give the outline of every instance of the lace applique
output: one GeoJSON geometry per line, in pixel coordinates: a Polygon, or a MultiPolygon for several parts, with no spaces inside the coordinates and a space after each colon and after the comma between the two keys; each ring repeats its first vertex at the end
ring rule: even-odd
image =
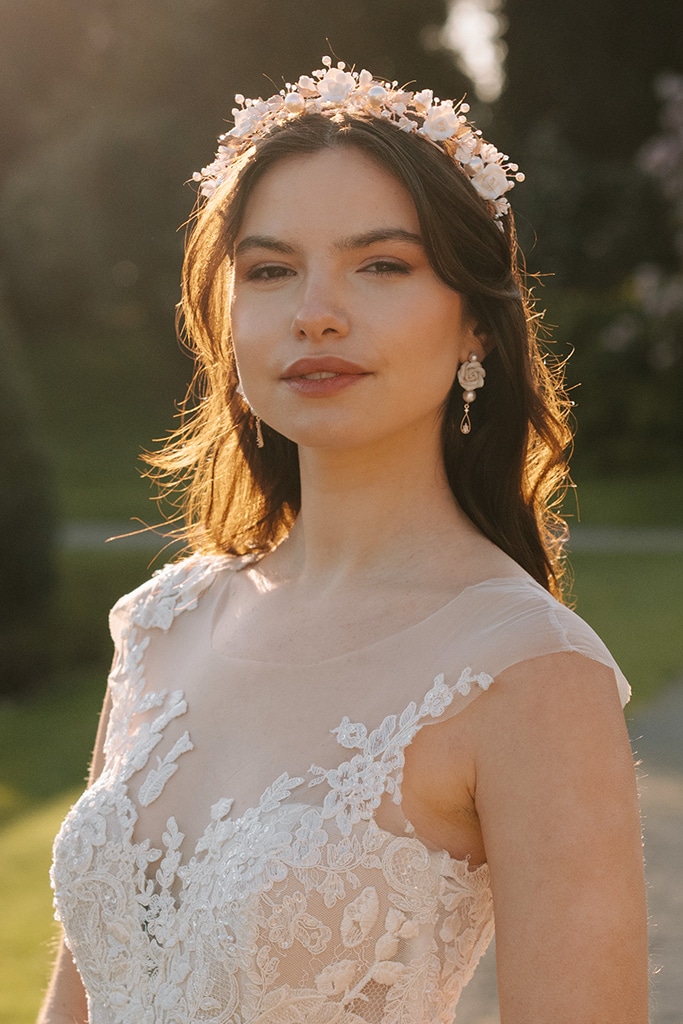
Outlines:
{"type": "Polygon", "coordinates": [[[169,629],[175,617],[183,612],[196,608],[199,597],[219,571],[228,565],[235,569],[234,560],[209,556],[193,556],[183,561],[167,565],[154,574],[149,582],[130,595],[133,599],[130,609],[130,622],[144,629],[156,628],[165,631],[169,629]]]}
{"type": "MultiPolygon", "coordinates": [[[[162,740],[165,728],[171,720],[186,713],[187,705],[182,691],[145,691],[143,659],[150,642],[149,629],[168,630],[176,616],[183,612],[196,608],[199,596],[211,582],[217,571],[225,565],[225,559],[194,557],[180,563],[165,566],[140,588],[117,603],[112,612],[112,622],[124,616],[123,628],[117,632],[116,654],[109,681],[114,701],[104,748],[108,768],[115,768],[125,781],[146,765],[153,751],[162,740]],[[155,709],[163,709],[151,723],[143,722],[137,729],[133,724],[134,719],[155,709]],[[134,738],[134,751],[130,746],[134,738]]],[[[167,782],[178,769],[177,758],[194,748],[186,731],[163,759],[158,758],[156,767],[151,769],[140,790],[140,804],[147,806],[158,798],[167,782]]]]}
{"type": "Polygon", "coordinates": [[[428,717],[436,718],[442,715],[457,692],[467,697],[474,682],[483,690],[488,689],[493,679],[487,673],[474,674],[468,666],[453,686],[446,685],[444,674],[439,674],[418,710],[415,701],[409,704],[398,719],[396,715],[388,715],[379,727],[368,735],[364,724],[352,723],[346,715],[338,727],[332,730],[341,746],[362,751],[349,760],[329,771],[313,764],[309,771],[316,776],[308,785],[313,786],[326,782],[330,788],[324,799],[321,819],[334,818],[342,835],[349,835],[353,827],[361,821],[371,819],[379,806],[385,791],[391,793],[396,804],[401,802],[401,785],[405,760],[404,751],[419,730],[422,720],[428,717]]]}
{"type": "MultiPolygon", "coordinates": [[[[314,766],[308,780],[283,773],[240,818],[231,818],[232,799],[216,801],[206,829],[186,864],[181,857],[182,832],[170,817],[162,836],[163,851],[132,839],[137,815],[126,788],[132,773],[143,770],[170,722],[187,712],[181,691],[145,693],[143,668],[148,639],[142,629],[167,628],[175,615],[196,605],[197,589],[212,576],[198,565],[186,574],[171,572],[153,582],[164,610],[158,611],[146,590],[140,597],[143,608],[131,608],[112,679],[114,699],[105,772],[71,810],[56,840],[52,875],[57,909],[88,992],[90,1024],[416,1024],[450,1024],[459,994],[493,933],[492,906],[486,864],[471,872],[466,862],[452,860],[446,852],[429,851],[419,839],[379,829],[373,815],[385,790],[399,803],[404,750],[425,720],[442,715],[457,693],[467,696],[474,684],[485,690],[492,680],[467,668],[452,687],[438,675],[419,706],[412,701],[399,716],[389,715],[375,731],[344,718],[334,733],[340,746],[358,753],[332,770],[314,766]],[[321,808],[294,801],[305,782],[328,785],[321,808]],[[152,721],[136,722],[135,716],[159,710],[152,721]],[[193,594],[176,585],[183,578],[193,594]]],[[[149,772],[140,789],[141,804],[156,799],[192,742],[186,732],[149,772]]]]}
{"type": "Polygon", "coordinates": [[[165,784],[175,773],[178,769],[177,760],[180,755],[194,749],[187,730],[176,742],[172,748],[163,759],[157,758],[158,764],[156,768],[150,770],[138,793],[138,801],[144,807],[149,806],[161,793],[165,784]]]}

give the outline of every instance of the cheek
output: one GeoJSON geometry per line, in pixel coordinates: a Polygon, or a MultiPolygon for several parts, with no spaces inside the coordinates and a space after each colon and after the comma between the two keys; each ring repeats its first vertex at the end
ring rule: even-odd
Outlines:
{"type": "Polygon", "coordinates": [[[248,344],[252,336],[258,332],[258,308],[234,295],[231,302],[230,312],[231,333],[236,347],[248,344]]]}
{"type": "Polygon", "coordinates": [[[430,307],[422,307],[422,313],[416,315],[414,311],[404,319],[405,359],[409,364],[411,371],[417,374],[421,371],[424,376],[450,388],[458,370],[461,345],[461,322],[459,316],[454,316],[448,307],[443,311],[437,305],[430,307]]]}
{"type": "Polygon", "coordinates": [[[248,372],[251,367],[255,368],[267,360],[268,340],[271,330],[262,304],[234,299],[231,305],[231,313],[230,318],[233,347],[241,375],[248,372]]]}

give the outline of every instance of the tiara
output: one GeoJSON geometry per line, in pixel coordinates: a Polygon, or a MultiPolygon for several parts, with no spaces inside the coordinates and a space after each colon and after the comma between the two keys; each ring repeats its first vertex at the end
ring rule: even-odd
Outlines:
{"type": "Polygon", "coordinates": [[[323,68],[301,76],[295,84],[290,83],[268,99],[249,99],[240,94],[235,95],[236,106],[232,111],[235,126],[219,137],[217,153],[212,163],[192,175],[199,184],[199,193],[208,199],[225,179],[232,163],[272,127],[286,124],[306,114],[321,114],[332,119],[342,113],[363,118],[376,117],[395,125],[398,130],[420,135],[446,153],[467,177],[476,191],[488,204],[494,219],[502,230],[500,220],[510,209],[506,194],[525,177],[509,158],[483,139],[481,133],[465,116],[470,106],[463,101],[441,100],[428,89],[417,92],[406,91],[395,81],[391,83],[374,78],[367,70],[355,71],[340,61],[333,68],[331,57],[322,57],[323,68]]]}

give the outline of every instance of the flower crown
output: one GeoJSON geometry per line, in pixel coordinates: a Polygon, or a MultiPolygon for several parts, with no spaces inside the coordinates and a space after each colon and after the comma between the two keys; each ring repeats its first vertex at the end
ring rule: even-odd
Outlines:
{"type": "Polygon", "coordinates": [[[516,182],[525,180],[516,164],[481,137],[481,133],[464,116],[469,110],[468,103],[434,98],[432,90],[411,92],[399,87],[396,81],[390,83],[376,79],[366,69],[358,72],[340,62],[333,68],[331,57],[322,57],[323,68],[303,76],[268,99],[249,99],[240,94],[235,95],[234,127],[219,137],[219,147],[213,162],[192,176],[200,185],[199,193],[208,198],[222,184],[233,161],[250,147],[272,127],[285,124],[305,114],[316,113],[332,118],[341,113],[365,118],[372,116],[384,119],[402,131],[421,135],[446,153],[465,174],[478,194],[488,203],[494,218],[502,230],[500,220],[510,209],[506,195],[516,182]]]}

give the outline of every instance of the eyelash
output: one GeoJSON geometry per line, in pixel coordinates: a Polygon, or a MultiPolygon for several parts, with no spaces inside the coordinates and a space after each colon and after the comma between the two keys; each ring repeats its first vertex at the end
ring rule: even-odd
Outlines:
{"type": "Polygon", "coordinates": [[[247,280],[252,281],[272,281],[280,279],[288,275],[290,272],[289,268],[278,265],[260,265],[249,270],[246,275],[247,280]]]}
{"type": "Polygon", "coordinates": [[[395,274],[406,275],[410,273],[410,268],[405,264],[386,259],[377,260],[363,268],[364,271],[372,271],[378,276],[389,276],[395,274]]]}
{"type": "MultiPolygon", "coordinates": [[[[362,267],[360,273],[368,272],[379,277],[386,277],[394,275],[406,275],[410,273],[410,269],[406,264],[388,259],[379,259],[362,267]]],[[[249,270],[246,275],[247,280],[266,282],[279,280],[294,273],[286,266],[266,264],[257,266],[249,270]]]]}

